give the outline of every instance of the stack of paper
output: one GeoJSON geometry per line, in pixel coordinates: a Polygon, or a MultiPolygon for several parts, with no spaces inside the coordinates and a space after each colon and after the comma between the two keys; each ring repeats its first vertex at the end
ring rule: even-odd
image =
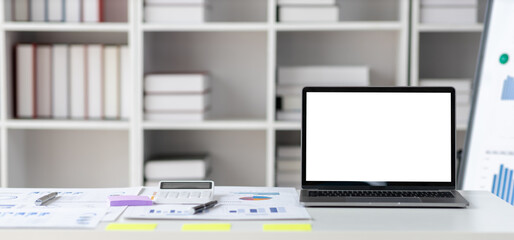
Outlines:
{"type": "Polygon", "coordinates": [[[204,154],[200,154],[196,155],[179,155],[173,156],[153,158],[145,162],[145,186],[157,186],[159,181],[170,180],[201,180],[206,179],[210,171],[210,162],[208,156],[204,154]]]}
{"type": "Polygon", "coordinates": [[[301,66],[297,67],[280,67],[278,70],[278,83],[276,92],[277,102],[277,119],[285,121],[301,121],[301,105],[302,101],[301,96],[302,88],[306,86],[369,86],[369,68],[366,66],[301,66]]]}
{"type": "Polygon", "coordinates": [[[276,181],[276,185],[279,187],[290,187],[301,188],[301,146],[278,146],[277,151],[277,158],[276,181]]]}
{"type": "Polygon", "coordinates": [[[148,23],[202,23],[206,21],[207,7],[207,0],[145,0],[145,21],[148,23]]]}
{"type": "Polygon", "coordinates": [[[468,122],[470,111],[471,105],[472,83],[471,79],[421,79],[419,85],[422,86],[449,86],[454,88],[456,92],[456,125],[466,125],[468,122]]]}
{"type": "Polygon", "coordinates": [[[336,4],[336,0],[278,0],[279,21],[282,22],[335,22],[339,21],[339,8],[336,4]]]}
{"type": "Polygon", "coordinates": [[[477,0],[421,0],[420,19],[421,24],[422,23],[449,24],[472,24],[477,22],[477,0]]]}
{"type": "Polygon", "coordinates": [[[206,119],[210,105],[210,87],[208,75],[201,73],[177,73],[175,74],[150,74],[145,77],[145,119],[152,121],[201,121],[206,119]]]}

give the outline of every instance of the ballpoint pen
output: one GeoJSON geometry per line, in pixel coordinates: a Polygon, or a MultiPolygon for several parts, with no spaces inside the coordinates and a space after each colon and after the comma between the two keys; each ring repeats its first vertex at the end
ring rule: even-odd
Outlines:
{"type": "Polygon", "coordinates": [[[39,198],[35,201],[35,205],[38,206],[44,205],[46,203],[51,200],[55,198],[58,194],[57,192],[53,192],[39,198]]]}
{"type": "Polygon", "coordinates": [[[196,214],[201,212],[207,209],[214,207],[218,202],[219,201],[213,200],[215,201],[206,202],[208,203],[198,205],[193,207],[190,211],[191,214],[196,214]]]}

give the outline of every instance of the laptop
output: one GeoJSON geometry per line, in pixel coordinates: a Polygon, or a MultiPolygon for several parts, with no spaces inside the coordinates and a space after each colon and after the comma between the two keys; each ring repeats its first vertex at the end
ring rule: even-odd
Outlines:
{"type": "Polygon", "coordinates": [[[455,90],[450,87],[304,87],[302,94],[302,188],[299,201],[306,206],[348,206],[371,207],[465,207],[470,204],[456,191],[455,146],[455,90]]]}

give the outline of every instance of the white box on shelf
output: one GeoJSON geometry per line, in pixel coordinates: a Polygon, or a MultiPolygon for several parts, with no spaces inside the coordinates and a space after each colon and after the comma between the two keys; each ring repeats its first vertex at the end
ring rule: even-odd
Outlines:
{"type": "Polygon", "coordinates": [[[209,112],[207,109],[207,111],[189,112],[147,112],[143,115],[145,115],[145,120],[150,121],[202,121],[206,120],[209,112]]]}
{"type": "Polygon", "coordinates": [[[16,118],[34,118],[36,114],[35,97],[35,91],[36,83],[35,74],[36,68],[35,63],[36,53],[34,44],[18,44],[16,47],[16,104],[15,102],[16,110],[16,118]]]}
{"type": "Polygon", "coordinates": [[[178,93],[182,92],[195,93],[199,93],[207,91],[210,87],[208,75],[201,73],[171,73],[169,74],[150,74],[146,75],[145,80],[145,93],[178,93]]]}
{"type": "Polygon", "coordinates": [[[190,156],[171,156],[168,158],[161,158],[149,160],[145,162],[145,178],[149,180],[159,180],[184,179],[189,179],[191,180],[196,179],[200,180],[205,178],[209,170],[209,163],[207,155],[192,155],[190,156]]]}
{"type": "Polygon", "coordinates": [[[87,114],[88,119],[101,119],[103,114],[102,115],[103,103],[103,83],[104,85],[103,76],[103,46],[100,44],[91,44],[87,46],[87,82],[88,86],[87,91],[88,95],[87,114]]]}
{"type": "Polygon", "coordinates": [[[46,11],[46,0],[31,0],[30,5],[30,12],[31,12],[30,16],[30,20],[34,22],[42,22],[47,20],[46,11]]]}
{"type": "Polygon", "coordinates": [[[148,23],[202,23],[206,21],[206,10],[204,5],[199,4],[197,5],[149,5],[145,6],[145,22],[148,23]]]}
{"type": "Polygon", "coordinates": [[[60,118],[64,119],[69,117],[69,90],[68,92],[69,84],[69,50],[68,45],[62,44],[54,44],[52,50],[52,79],[52,92],[53,96],[52,103],[52,114],[53,118],[60,118]]]}
{"type": "Polygon", "coordinates": [[[282,121],[301,121],[302,117],[302,115],[301,111],[295,111],[291,110],[287,111],[283,110],[279,110],[276,114],[277,116],[277,120],[282,121]]]}
{"type": "Polygon", "coordinates": [[[82,0],[82,12],[83,22],[101,22],[102,20],[101,12],[103,1],[101,0],[82,0]]]}
{"type": "Polygon", "coordinates": [[[292,67],[279,67],[278,74],[278,85],[300,85],[323,86],[368,86],[370,82],[369,79],[369,67],[365,66],[296,66],[292,67]]]}
{"type": "Polygon", "coordinates": [[[291,145],[293,146],[287,146],[283,145],[277,147],[277,158],[282,159],[301,159],[302,155],[301,146],[291,145]]]}
{"type": "Polygon", "coordinates": [[[81,0],[66,0],[65,5],[65,22],[81,22],[82,18],[81,19],[82,11],[81,0]]]}
{"type": "Polygon", "coordinates": [[[477,0],[420,0],[420,5],[423,6],[449,6],[447,7],[456,6],[474,6],[478,5],[478,4],[477,0]]]}
{"type": "Polygon", "coordinates": [[[468,7],[422,7],[420,11],[420,22],[426,24],[473,24],[477,23],[477,8],[473,6],[468,7]]]}
{"type": "Polygon", "coordinates": [[[145,103],[145,110],[151,112],[176,111],[203,111],[209,108],[209,93],[204,94],[189,94],[171,95],[167,94],[159,95],[146,95],[144,99],[145,103]]]}
{"type": "Polygon", "coordinates": [[[29,3],[30,0],[14,0],[12,1],[13,7],[13,20],[16,21],[28,21],[30,20],[29,3]]]}
{"type": "Polygon", "coordinates": [[[130,58],[130,52],[128,46],[121,46],[120,49],[120,84],[121,104],[120,113],[122,119],[129,119],[132,109],[132,105],[131,98],[132,94],[131,90],[132,88],[131,79],[132,75],[130,71],[131,71],[130,58]]]}
{"type": "Polygon", "coordinates": [[[103,108],[104,112],[103,117],[109,119],[116,119],[120,118],[120,75],[119,73],[120,69],[119,65],[120,59],[119,46],[105,46],[104,49],[104,96],[103,98],[104,104],[103,108]]]}
{"type": "Polygon", "coordinates": [[[86,92],[85,90],[87,86],[86,83],[86,45],[71,45],[70,48],[70,109],[70,114],[71,118],[78,119],[84,119],[86,116],[86,111],[85,107],[86,103],[86,92]]]}
{"type": "Polygon", "coordinates": [[[336,4],[336,0],[277,0],[277,5],[334,5],[336,4]]]}
{"type": "Polygon", "coordinates": [[[55,22],[62,22],[64,19],[64,1],[62,0],[47,0],[47,1],[48,21],[55,22]]]}
{"type": "Polygon", "coordinates": [[[335,6],[315,5],[311,6],[287,5],[279,7],[279,21],[282,22],[339,22],[339,7],[335,6]]]}
{"type": "Polygon", "coordinates": [[[39,118],[50,118],[52,115],[52,89],[51,85],[52,79],[52,50],[51,45],[37,45],[36,48],[36,109],[36,116],[39,118]]]}

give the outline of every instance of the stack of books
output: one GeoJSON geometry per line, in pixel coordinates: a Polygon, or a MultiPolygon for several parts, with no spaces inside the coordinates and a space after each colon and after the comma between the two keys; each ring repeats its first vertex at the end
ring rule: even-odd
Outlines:
{"type": "Polygon", "coordinates": [[[290,187],[301,188],[301,146],[277,146],[277,162],[276,181],[276,185],[280,187],[290,187]]]}
{"type": "Polygon", "coordinates": [[[454,88],[456,92],[456,125],[467,125],[470,113],[471,104],[472,84],[471,79],[421,79],[419,86],[449,86],[454,88]]]}
{"type": "Polygon", "coordinates": [[[164,157],[159,157],[153,158],[145,162],[145,166],[144,170],[145,174],[145,186],[157,186],[159,181],[174,180],[205,180],[209,176],[210,170],[210,162],[208,156],[205,154],[192,154],[188,155],[175,155],[164,157]]]}
{"type": "Polygon", "coordinates": [[[131,104],[130,105],[131,74],[129,50],[127,46],[121,46],[94,44],[87,45],[79,44],[70,45],[62,44],[47,45],[43,44],[18,44],[16,48],[15,65],[15,98],[14,106],[16,118],[103,119],[128,119],[130,114],[131,104]]]}
{"type": "Polygon", "coordinates": [[[207,0],[145,0],[145,9],[144,7],[145,15],[145,21],[148,23],[201,23],[206,22],[207,16],[207,0]]]}
{"type": "Polygon", "coordinates": [[[12,15],[14,21],[52,22],[103,22],[103,0],[12,0],[12,15]]]}
{"type": "Polygon", "coordinates": [[[279,22],[339,22],[339,8],[336,4],[336,0],[278,0],[278,10],[279,22]]]}
{"type": "Polygon", "coordinates": [[[210,87],[208,75],[203,73],[171,73],[169,74],[148,74],[145,78],[145,97],[144,101],[145,111],[145,120],[168,121],[201,121],[206,119],[210,106],[210,87]]]}
{"type": "Polygon", "coordinates": [[[478,5],[477,0],[421,0],[420,19],[420,23],[447,24],[472,24],[477,22],[477,7],[478,5]]]}
{"type": "Polygon", "coordinates": [[[280,67],[278,70],[278,83],[276,93],[277,120],[288,121],[301,121],[301,105],[302,101],[301,96],[302,88],[306,86],[369,86],[369,67],[365,66],[300,66],[298,67],[280,67]]]}

